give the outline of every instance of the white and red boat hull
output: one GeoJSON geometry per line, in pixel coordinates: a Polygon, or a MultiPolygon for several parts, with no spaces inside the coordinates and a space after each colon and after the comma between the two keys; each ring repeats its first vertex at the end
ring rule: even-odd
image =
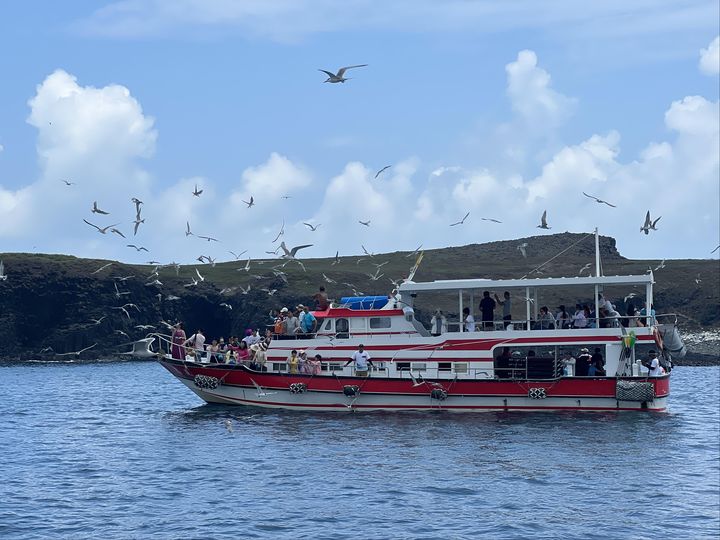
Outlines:
{"type": "Polygon", "coordinates": [[[670,390],[669,375],[642,379],[615,377],[566,377],[550,380],[456,380],[440,379],[416,381],[409,378],[332,376],[324,375],[317,376],[258,372],[242,366],[215,364],[199,364],[164,358],[160,360],[161,364],[206,402],[261,407],[313,411],[401,411],[446,410],[464,412],[497,411],[555,411],[578,410],[595,411],[666,410],[670,390]],[[648,401],[622,401],[617,398],[616,387],[619,380],[648,383],[654,387],[654,398],[648,401]],[[215,388],[202,387],[196,383],[198,374],[218,383],[215,388]],[[299,385],[305,385],[301,393],[291,392],[291,385],[299,385]],[[355,395],[346,395],[346,387],[356,387],[355,395]]]}

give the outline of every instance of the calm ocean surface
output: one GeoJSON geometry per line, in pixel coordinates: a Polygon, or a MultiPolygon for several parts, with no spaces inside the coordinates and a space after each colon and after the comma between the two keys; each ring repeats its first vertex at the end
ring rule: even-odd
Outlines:
{"type": "Polygon", "coordinates": [[[415,414],[317,414],[267,411],[206,405],[156,363],[95,363],[91,364],[31,364],[1,367],[0,428],[0,538],[655,538],[717,538],[720,533],[720,368],[679,367],[673,372],[671,410],[668,414],[415,414]]]}

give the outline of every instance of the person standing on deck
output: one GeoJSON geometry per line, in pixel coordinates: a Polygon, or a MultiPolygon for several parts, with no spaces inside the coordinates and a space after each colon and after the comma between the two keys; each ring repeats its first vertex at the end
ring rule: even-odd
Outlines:
{"type": "Polygon", "coordinates": [[[470,313],[470,309],[466,307],[463,310],[464,332],[476,332],[475,318],[470,313]]]}
{"type": "Polygon", "coordinates": [[[355,362],[355,375],[359,377],[367,377],[369,374],[368,364],[374,367],[374,365],[368,352],[364,350],[364,345],[359,343],[358,349],[345,364],[346,367],[351,363],[355,362]]]}
{"type": "Polygon", "coordinates": [[[183,346],[187,346],[190,345],[195,351],[195,356],[197,362],[201,361],[203,353],[205,349],[205,337],[203,333],[202,329],[198,329],[195,334],[194,334],[183,343],[183,346]]]}
{"type": "Polygon", "coordinates": [[[479,308],[482,314],[482,325],[484,330],[493,330],[494,326],[494,311],[496,304],[494,300],[490,296],[490,291],[483,291],[483,298],[479,304],[479,308]]]}
{"type": "Polygon", "coordinates": [[[575,376],[587,376],[589,371],[590,363],[591,365],[592,358],[587,348],[582,348],[579,355],[576,360],[575,371],[575,376]]]}
{"type": "Polygon", "coordinates": [[[447,319],[443,314],[441,310],[437,309],[431,320],[430,329],[431,335],[436,337],[441,335],[447,332],[447,319]]]}
{"type": "Polygon", "coordinates": [[[503,297],[504,295],[504,300],[500,300],[496,293],[494,296],[496,302],[503,307],[503,317],[504,327],[506,330],[511,323],[512,321],[511,309],[512,307],[511,300],[511,296],[509,291],[505,291],[503,297]]]}
{"type": "Polygon", "coordinates": [[[186,340],[186,335],[184,331],[182,322],[178,322],[175,326],[173,331],[171,340],[172,344],[171,354],[173,359],[185,360],[185,349],[184,344],[186,340]]]}

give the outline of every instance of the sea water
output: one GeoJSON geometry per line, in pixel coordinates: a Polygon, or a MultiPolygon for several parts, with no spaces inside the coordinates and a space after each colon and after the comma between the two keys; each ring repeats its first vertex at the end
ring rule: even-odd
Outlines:
{"type": "Polygon", "coordinates": [[[673,373],[669,413],[324,413],[304,413],[206,405],[155,362],[131,363],[33,364],[0,367],[0,458],[0,538],[591,538],[717,538],[720,533],[720,367],[678,367],[673,373]]]}

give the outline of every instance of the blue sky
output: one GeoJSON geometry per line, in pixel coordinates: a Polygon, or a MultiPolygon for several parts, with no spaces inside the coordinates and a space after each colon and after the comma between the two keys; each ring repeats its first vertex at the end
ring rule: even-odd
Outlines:
{"type": "Polygon", "coordinates": [[[284,221],[287,244],[313,243],[306,256],[360,253],[362,244],[377,252],[518,238],[538,233],[539,215],[547,208],[552,232],[600,230],[617,238],[622,254],[632,258],[708,257],[719,241],[718,146],[718,3],[713,1],[610,1],[588,5],[564,0],[542,2],[365,0],[342,3],[326,1],[130,0],[61,3],[33,1],[3,5],[0,21],[0,146],[1,251],[59,252],[137,262],[148,259],[185,262],[204,252],[223,260],[246,248],[253,257],[262,257],[284,221]],[[100,235],[81,220],[114,225],[132,237],[133,196],[143,198],[145,222],[131,241],[100,235]],[[325,84],[319,70],[361,63],[370,66],[348,72],[353,79],[342,85],[325,84]],[[646,237],[638,232],[646,211],[661,217],[658,231],[646,237]],[[222,240],[209,246],[183,234],[187,220],[196,231],[222,240]],[[582,190],[617,204],[615,210],[582,197],[582,190]],[[94,200],[111,214],[105,218],[88,212],[94,200]],[[132,242],[149,248],[151,255],[138,254],[124,245],[132,242]],[[464,227],[448,228],[469,210],[470,216],[464,227]],[[505,222],[494,227],[479,218],[492,216],[505,222]],[[372,177],[384,165],[393,165],[378,181],[372,177]],[[241,202],[252,195],[258,203],[248,210],[241,202]],[[190,194],[196,182],[205,190],[200,198],[190,194]],[[312,233],[302,222],[323,224],[312,233]],[[65,187],[59,179],[71,178],[77,185],[65,187]],[[356,223],[370,218],[370,228],[356,223]]]}

